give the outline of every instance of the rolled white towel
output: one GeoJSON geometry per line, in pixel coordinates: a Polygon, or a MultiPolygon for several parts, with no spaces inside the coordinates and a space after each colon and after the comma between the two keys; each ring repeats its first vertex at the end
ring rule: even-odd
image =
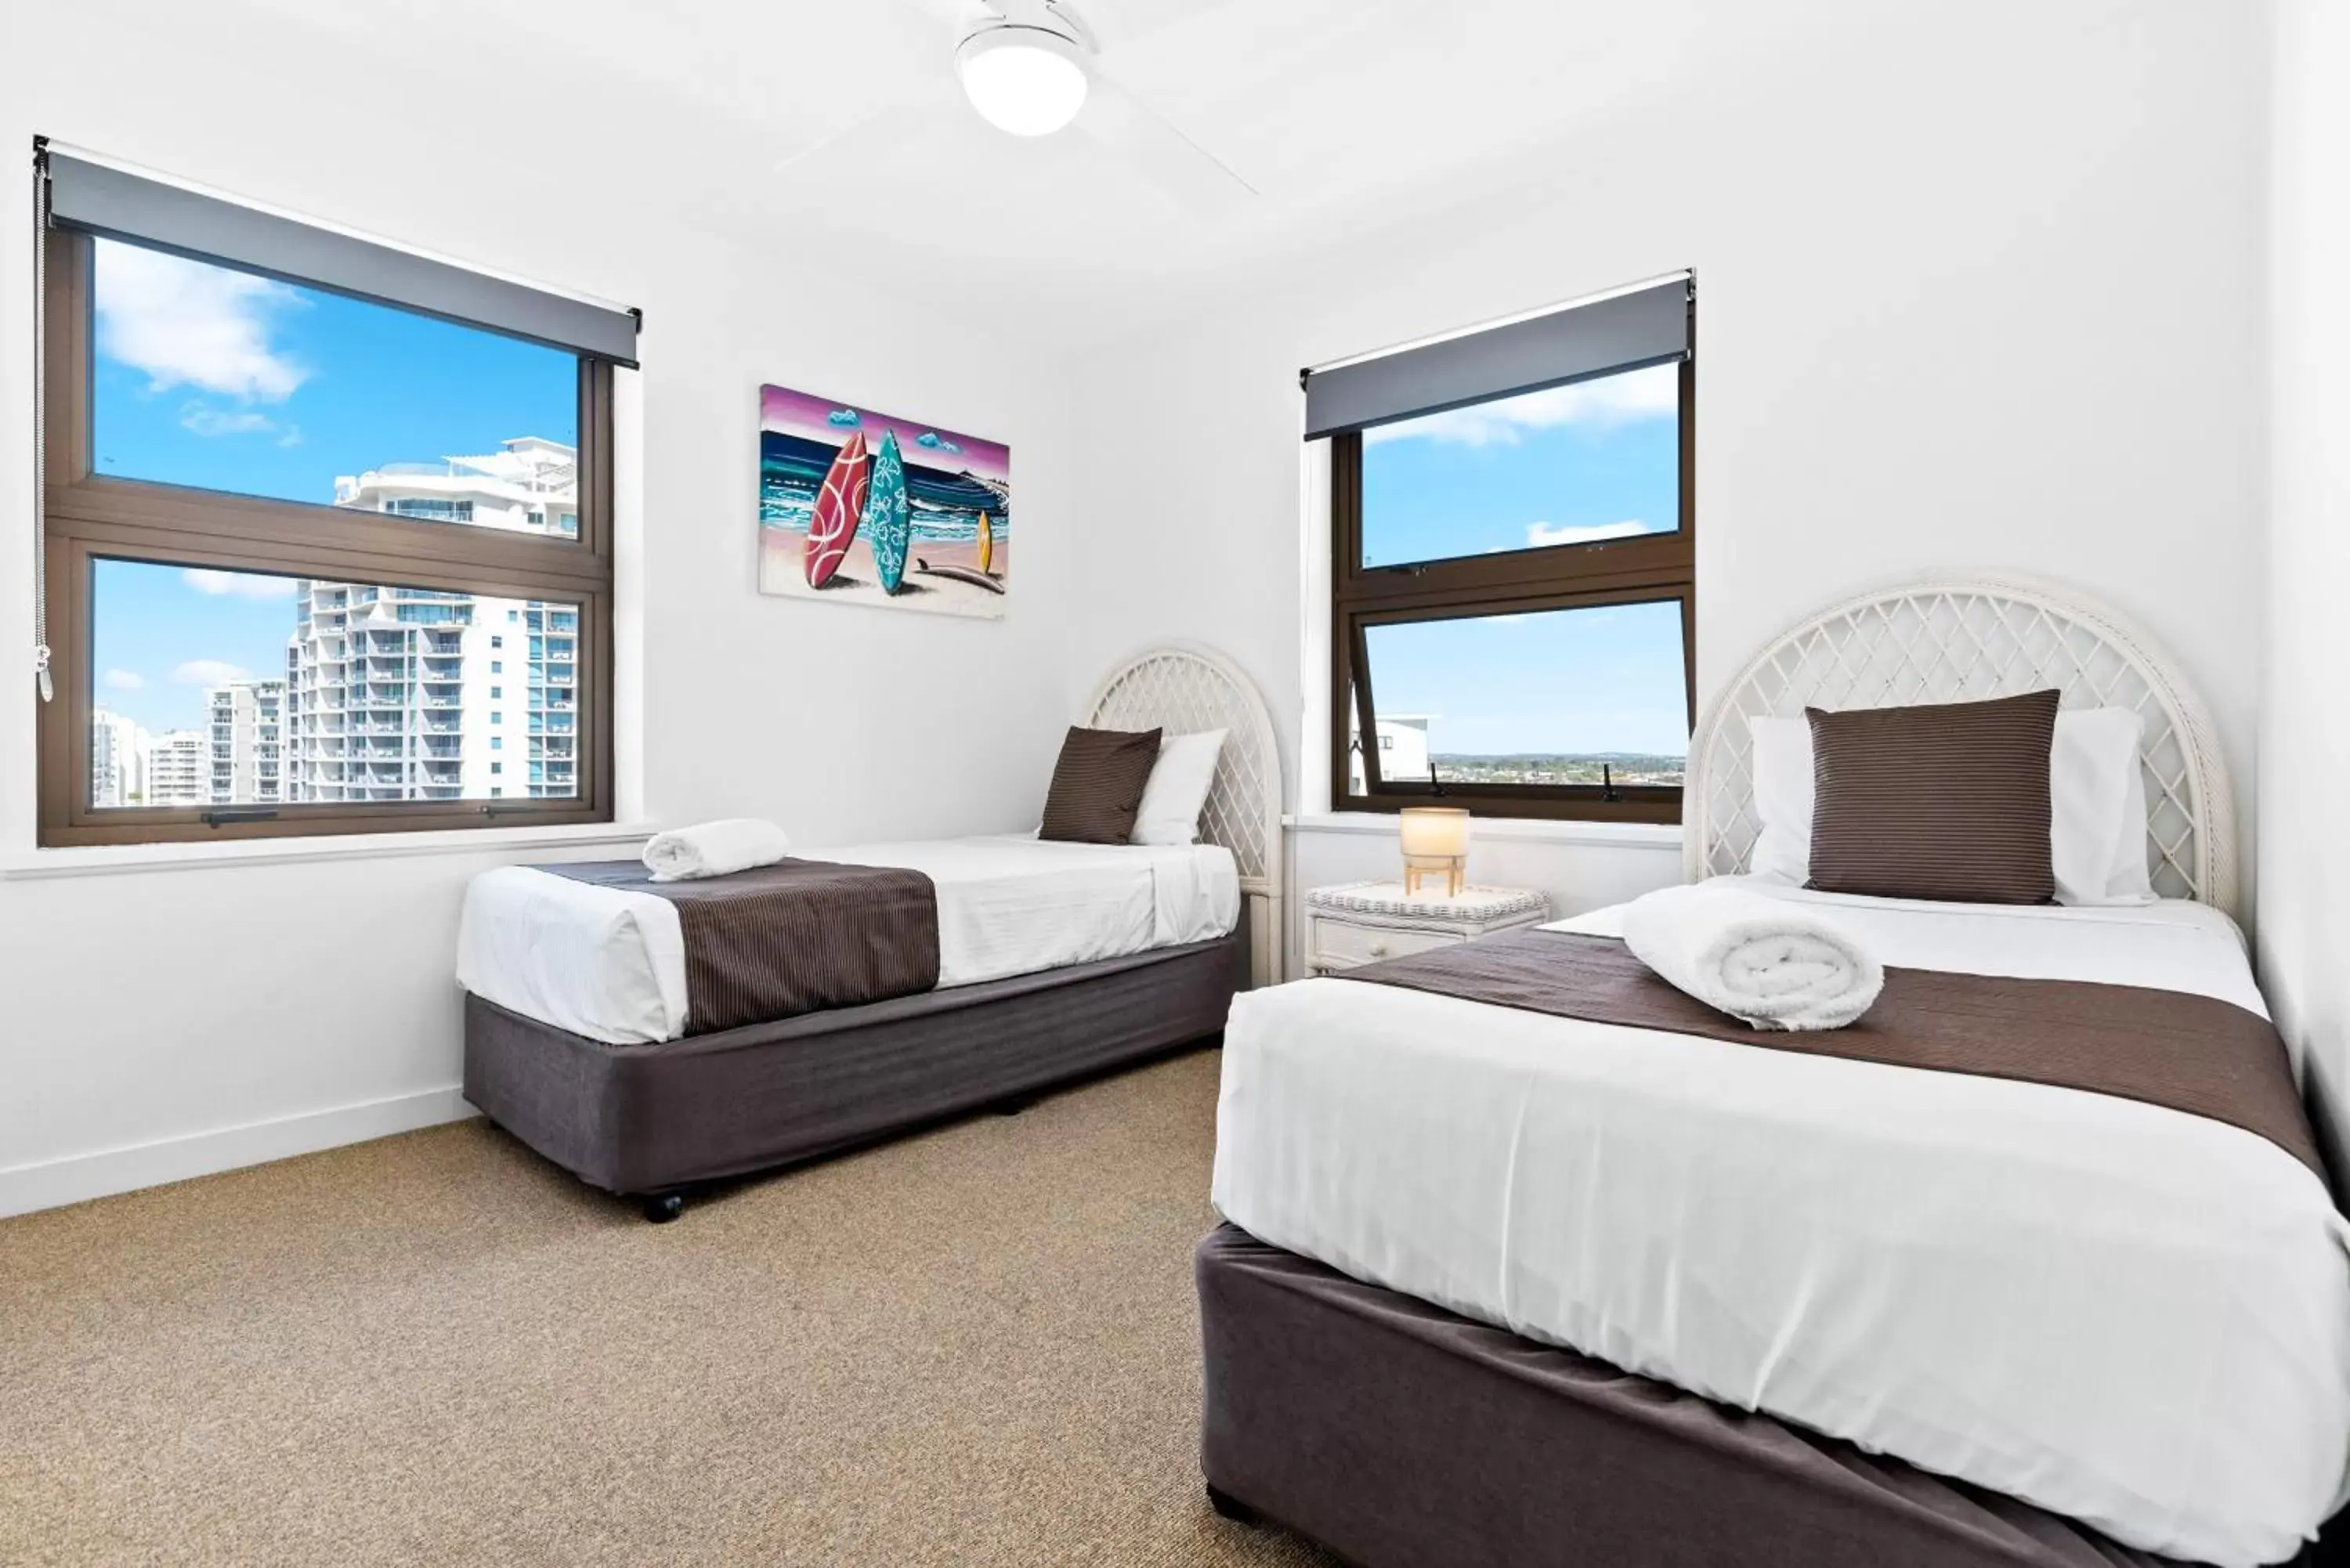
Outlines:
{"type": "Polygon", "coordinates": [[[761,819],[725,819],[661,833],[648,841],[641,857],[656,882],[706,878],[773,864],[789,856],[789,839],[778,826],[761,819]]]}
{"type": "Polygon", "coordinates": [[[1746,891],[1700,883],[1662,889],[1636,898],[1624,911],[1624,939],[1629,950],[1660,977],[1697,1000],[1760,1029],[1809,1030],[1839,1028],[1858,1019],[1875,1001],[1884,981],[1882,965],[1847,928],[1813,908],[1746,891]]]}

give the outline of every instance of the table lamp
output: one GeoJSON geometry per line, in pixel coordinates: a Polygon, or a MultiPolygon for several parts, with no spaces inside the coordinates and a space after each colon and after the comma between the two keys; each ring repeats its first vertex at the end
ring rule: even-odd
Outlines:
{"type": "Polygon", "coordinates": [[[1406,897],[1416,896],[1424,878],[1442,874],[1446,897],[1459,897],[1464,888],[1471,814],[1466,809],[1445,807],[1404,807],[1399,814],[1406,897]]]}

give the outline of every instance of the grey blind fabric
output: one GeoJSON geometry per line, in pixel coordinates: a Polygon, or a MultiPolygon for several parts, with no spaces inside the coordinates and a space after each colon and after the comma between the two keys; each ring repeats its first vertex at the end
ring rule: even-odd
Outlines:
{"type": "Polygon", "coordinates": [[[633,314],[554,295],[52,151],[49,157],[53,220],[61,225],[224,263],[414,310],[634,368],[638,321],[633,314]]]}
{"type": "Polygon", "coordinates": [[[1690,353],[1689,312],[1691,281],[1685,277],[1482,331],[1306,375],[1306,440],[1633,369],[1682,359],[1690,353]]]}

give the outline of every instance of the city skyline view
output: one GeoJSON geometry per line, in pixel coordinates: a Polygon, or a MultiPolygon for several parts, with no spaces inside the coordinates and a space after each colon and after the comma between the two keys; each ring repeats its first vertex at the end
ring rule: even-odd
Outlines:
{"type": "MultiPolygon", "coordinates": [[[[93,459],[99,473],[332,505],[339,482],[394,465],[495,452],[518,436],[577,446],[577,369],[573,356],[495,334],[117,242],[96,241],[93,459]]],[[[96,565],[92,700],[156,732],[203,725],[206,689],[224,680],[282,676],[294,618],[293,578],[103,561],[96,565]]]]}
{"type": "MultiPolygon", "coordinates": [[[[91,804],[103,807],[535,798],[577,794],[578,604],[494,598],[416,585],[348,582],[103,557],[91,567],[91,804]]],[[[93,431],[96,466],[109,476],[371,511],[450,526],[577,535],[578,369],[574,357],[490,333],[133,246],[99,241],[95,263],[93,431]]]]}

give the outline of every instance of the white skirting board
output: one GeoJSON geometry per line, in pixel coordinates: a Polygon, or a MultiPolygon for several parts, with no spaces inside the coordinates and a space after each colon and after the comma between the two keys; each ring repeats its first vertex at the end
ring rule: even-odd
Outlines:
{"type": "Polygon", "coordinates": [[[454,1085],[141,1144],[0,1169],[0,1218],[243,1168],[471,1117],[477,1114],[454,1085]]]}

